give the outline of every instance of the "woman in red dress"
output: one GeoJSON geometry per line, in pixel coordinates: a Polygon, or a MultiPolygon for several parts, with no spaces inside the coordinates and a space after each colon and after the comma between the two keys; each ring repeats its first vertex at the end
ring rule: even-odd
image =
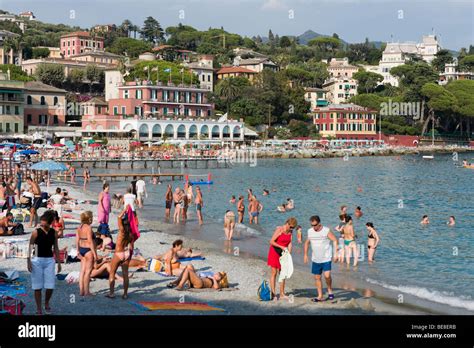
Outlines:
{"type": "MultiPolygon", "coordinates": [[[[292,217],[287,220],[283,226],[278,226],[275,231],[270,241],[270,245],[267,264],[271,267],[272,272],[271,274],[270,285],[272,293],[272,298],[277,301],[276,292],[276,278],[281,268],[279,259],[284,249],[288,249],[291,254],[292,242],[292,232],[297,225],[297,220],[292,217]]],[[[285,294],[285,279],[280,284],[280,295],[279,299],[289,299],[285,294]]]]}

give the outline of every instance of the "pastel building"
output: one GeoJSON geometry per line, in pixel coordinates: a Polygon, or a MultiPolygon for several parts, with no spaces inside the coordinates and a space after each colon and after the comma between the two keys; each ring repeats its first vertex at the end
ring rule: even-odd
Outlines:
{"type": "Polygon", "coordinates": [[[67,108],[66,101],[66,90],[61,89],[35,81],[26,82],[24,88],[24,96],[25,100],[24,109],[24,120],[25,128],[32,126],[40,126],[51,127],[66,126],[66,112],[67,108]]]}
{"type": "Polygon", "coordinates": [[[199,81],[201,89],[205,89],[213,91],[214,79],[214,72],[213,63],[214,55],[199,55],[197,61],[185,64],[186,67],[191,70],[194,74],[198,76],[199,81]]]}
{"type": "Polygon", "coordinates": [[[326,98],[326,91],[320,88],[306,87],[304,88],[305,96],[305,100],[309,102],[310,102],[310,111],[318,107],[327,106],[328,102],[326,98]]]}
{"type": "Polygon", "coordinates": [[[458,65],[456,60],[454,63],[446,63],[445,66],[445,71],[442,73],[440,73],[440,77],[438,82],[440,85],[444,85],[451,81],[460,80],[474,80],[474,72],[466,71],[458,71],[458,65]]]}
{"type": "Polygon", "coordinates": [[[227,78],[238,77],[244,77],[251,81],[253,81],[258,72],[245,68],[236,66],[232,66],[230,67],[223,67],[217,71],[216,76],[217,74],[217,79],[220,80],[227,78]]]}
{"type": "Polygon", "coordinates": [[[331,78],[352,78],[353,74],[357,72],[360,69],[356,66],[349,64],[349,59],[346,57],[342,58],[333,58],[329,61],[327,69],[331,78]]]}
{"type": "Polygon", "coordinates": [[[179,85],[175,85],[171,83],[154,85],[152,84],[139,84],[135,82],[129,82],[124,85],[118,87],[119,99],[109,99],[109,112],[114,115],[134,116],[135,115],[141,118],[158,117],[208,117],[212,115],[214,107],[207,99],[208,90],[191,86],[179,85]]]}
{"type": "Polygon", "coordinates": [[[24,96],[24,82],[8,80],[0,80],[0,134],[9,133],[23,133],[24,123],[23,119],[24,109],[23,111],[25,97],[24,96]]]}
{"type": "Polygon", "coordinates": [[[323,83],[323,89],[326,93],[326,98],[330,103],[337,104],[343,104],[348,102],[351,97],[357,95],[357,81],[353,79],[347,78],[333,78],[323,83]]]}
{"type": "Polygon", "coordinates": [[[78,55],[87,51],[99,51],[104,50],[104,39],[100,37],[92,36],[89,32],[83,31],[78,31],[61,36],[60,41],[60,47],[62,54],[64,58],[68,58],[72,56],[78,55]]]}
{"type": "Polygon", "coordinates": [[[325,107],[318,107],[313,110],[313,122],[318,129],[320,134],[325,138],[329,137],[338,139],[357,140],[377,140],[377,111],[352,104],[331,104],[325,107]]]}

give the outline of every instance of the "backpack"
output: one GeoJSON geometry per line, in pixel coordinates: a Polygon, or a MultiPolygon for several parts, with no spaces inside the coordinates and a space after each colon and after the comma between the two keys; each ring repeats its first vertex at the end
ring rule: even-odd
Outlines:
{"type": "Polygon", "coordinates": [[[265,279],[261,284],[258,289],[258,297],[260,301],[268,301],[272,300],[272,296],[270,288],[267,281],[265,279]]]}

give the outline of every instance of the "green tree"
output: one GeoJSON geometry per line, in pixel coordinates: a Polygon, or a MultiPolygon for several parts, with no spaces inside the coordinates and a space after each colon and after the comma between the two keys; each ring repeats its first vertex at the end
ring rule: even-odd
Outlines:
{"type": "Polygon", "coordinates": [[[358,93],[370,93],[374,91],[378,84],[382,81],[383,81],[383,76],[379,74],[372,72],[366,71],[362,69],[361,68],[358,72],[353,75],[353,78],[357,80],[358,82],[358,88],[357,86],[358,93]]]}
{"type": "Polygon", "coordinates": [[[471,139],[471,123],[474,116],[474,80],[457,80],[449,83],[446,88],[449,92],[453,94],[456,99],[457,103],[456,111],[460,116],[461,123],[459,124],[462,130],[463,120],[466,125],[466,132],[471,139]]]}
{"type": "Polygon", "coordinates": [[[131,21],[127,19],[125,19],[119,27],[119,30],[127,37],[131,36],[130,35],[130,29],[133,25],[131,21]]]}
{"type": "Polygon", "coordinates": [[[117,54],[121,55],[125,55],[132,59],[137,58],[140,54],[145,52],[151,50],[151,43],[145,42],[131,38],[120,37],[115,40],[111,46],[107,48],[108,51],[117,54]]]}
{"type": "Polygon", "coordinates": [[[426,133],[430,121],[434,123],[435,121],[435,116],[436,112],[442,112],[455,111],[457,108],[457,101],[453,94],[446,89],[439,85],[435,83],[427,83],[422,87],[421,91],[422,95],[429,99],[428,100],[427,104],[429,108],[428,114],[428,118],[424,121],[422,130],[422,134],[426,133]]]}
{"type": "Polygon", "coordinates": [[[6,73],[10,70],[10,76],[11,80],[24,81],[24,82],[29,81],[34,81],[33,77],[27,75],[27,73],[22,70],[21,67],[13,64],[4,64],[0,65],[0,70],[2,73],[6,73]]]}
{"type": "Polygon", "coordinates": [[[435,57],[431,63],[434,68],[439,72],[444,72],[445,68],[445,64],[454,62],[453,61],[453,57],[450,51],[445,49],[442,49],[436,53],[435,57]]]}
{"type": "Polygon", "coordinates": [[[239,95],[239,90],[238,81],[234,78],[225,78],[218,83],[216,87],[216,94],[221,98],[225,100],[227,113],[230,113],[230,108],[231,102],[235,100],[239,95]]]}
{"type": "Polygon", "coordinates": [[[35,59],[41,58],[45,58],[49,56],[50,52],[49,48],[45,47],[36,47],[32,49],[32,58],[35,59]]]}
{"type": "Polygon", "coordinates": [[[104,71],[101,69],[96,65],[87,65],[84,75],[89,84],[89,90],[90,94],[92,91],[92,87],[94,83],[99,83],[103,81],[104,75],[104,71]]]}
{"type": "Polygon", "coordinates": [[[474,54],[469,54],[471,55],[467,55],[460,60],[459,61],[459,65],[458,67],[460,71],[467,71],[474,72],[474,54]]]}
{"type": "Polygon", "coordinates": [[[76,68],[71,70],[68,77],[72,84],[81,84],[83,81],[85,77],[85,73],[84,69],[78,69],[76,68]]]}
{"type": "Polygon", "coordinates": [[[60,87],[65,79],[65,75],[63,66],[59,64],[52,64],[40,63],[37,68],[35,74],[38,80],[46,84],[51,85],[56,87],[60,87]]]}
{"type": "Polygon", "coordinates": [[[390,73],[400,79],[400,87],[405,100],[408,101],[420,101],[424,98],[421,92],[421,88],[427,83],[435,83],[438,81],[439,75],[434,69],[434,68],[425,62],[409,62],[406,64],[395,67],[390,70],[390,73]]]}
{"type": "Polygon", "coordinates": [[[280,47],[285,48],[290,47],[291,45],[291,41],[288,36],[282,36],[280,39],[279,43],[280,47]]]}
{"type": "Polygon", "coordinates": [[[337,38],[333,37],[322,37],[322,36],[310,40],[308,43],[309,46],[316,47],[320,50],[324,52],[333,52],[340,48],[341,48],[342,44],[341,40],[337,38]]]}
{"type": "Polygon", "coordinates": [[[161,26],[157,20],[150,16],[148,16],[145,20],[142,29],[140,33],[143,39],[144,40],[151,43],[156,44],[164,41],[164,32],[161,26]]]}

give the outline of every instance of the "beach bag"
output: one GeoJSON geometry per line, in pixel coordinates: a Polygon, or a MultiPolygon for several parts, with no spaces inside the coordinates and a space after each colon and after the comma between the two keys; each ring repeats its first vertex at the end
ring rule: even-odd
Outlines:
{"type": "Polygon", "coordinates": [[[164,264],[162,261],[155,259],[151,259],[149,265],[148,270],[152,272],[159,272],[164,271],[164,264]]]}
{"type": "Polygon", "coordinates": [[[1,296],[0,299],[0,313],[4,314],[17,315],[22,315],[23,310],[25,307],[25,305],[22,301],[9,296],[1,296]]]}
{"type": "Polygon", "coordinates": [[[258,297],[260,301],[268,301],[272,300],[272,297],[270,288],[268,283],[265,279],[261,284],[258,289],[258,297]]]}
{"type": "Polygon", "coordinates": [[[106,236],[110,236],[110,228],[108,224],[106,223],[100,223],[97,230],[98,232],[99,233],[106,236]]]}

